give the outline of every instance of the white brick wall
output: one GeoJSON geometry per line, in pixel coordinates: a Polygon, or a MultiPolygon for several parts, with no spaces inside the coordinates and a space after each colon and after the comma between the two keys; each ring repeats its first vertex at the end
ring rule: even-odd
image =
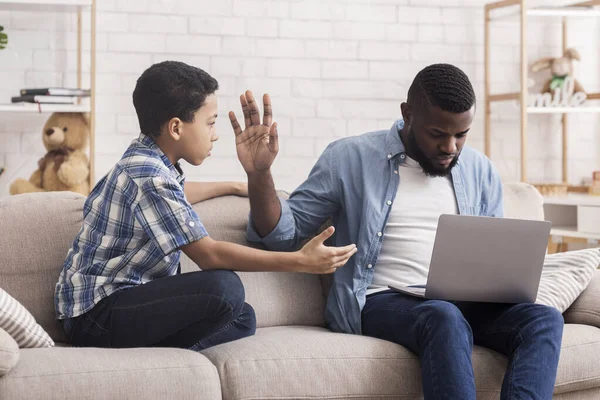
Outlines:
{"type": "MultiPolygon", "coordinates": [[[[432,62],[453,62],[469,74],[481,102],[468,143],[483,149],[483,0],[226,0],[138,0],[134,1],[102,0],[98,2],[97,65],[97,180],[115,163],[139,129],[130,96],[140,73],[153,63],[174,58],[206,69],[219,80],[220,139],[211,158],[200,168],[186,167],[190,179],[246,179],[235,157],[234,141],[226,114],[232,109],[239,115],[239,94],[247,89],[271,95],[280,135],[281,151],[273,169],[278,187],[289,190],[297,186],[307,175],[320,153],[333,139],[379,129],[388,129],[400,114],[399,107],[416,72],[432,62]]],[[[0,24],[5,26],[10,38],[10,46],[0,53],[0,103],[7,103],[23,86],[74,85],[76,78],[76,14],[0,10],[0,24]]],[[[6,194],[9,181],[17,177],[28,177],[44,152],[39,135],[46,115],[0,114],[0,162],[8,169],[0,180],[0,196],[6,194]]],[[[530,119],[530,177],[536,181],[560,178],[560,117],[534,114],[530,119]]],[[[519,179],[519,111],[511,102],[493,104],[493,159],[505,180],[519,179]]],[[[600,167],[600,118],[596,115],[574,115],[570,117],[570,179],[575,183],[600,167]]],[[[519,87],[518,25],[513,21],[493,24],[492,88],[497,91],[513,91],[519,87]]],[[[600,91],[599,23],[576,20],[586,34],[570,31],[571,43],[582,52],[582,62],[575,65],[578,77],[588,91],[600,91]]],[[[555,55],[560,51],[560,31],[555,19],[538,19],[530,24],[531,58],[555,55]]],[[[85,25],[84,48],[89,48],[89,26],[85,25]]],[[[87,57],[83,68],[90,70],[87,57]]]]}

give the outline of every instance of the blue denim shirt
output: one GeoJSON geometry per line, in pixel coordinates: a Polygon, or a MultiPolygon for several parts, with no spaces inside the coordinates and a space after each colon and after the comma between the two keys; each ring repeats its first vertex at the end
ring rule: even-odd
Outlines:
{"type": "MultiPolygon", "coordinates": [[[[249,241],[263,243],[268,249],[282,251],[295,250],[301,242],[314,236],[322,225],[331,217],[336,230],[332,240],[335,247],[356,243],[359,250],[347,263],[333,274],[333,281],[328,295],[326,309],[326,321],[329,329],[338,332],[361,334],[361,314],[366,298],[366,291],[372,280],[383,239],[378,233],[384,230],[401,181],[397,167],[406,160],[405,148],[398,133],[403,127],[403,120],[395,122],[389,131],[377,131],[335,141],[325,149],[305,181],[285,200],[280,198],[282,212],[279,222],[272,232],[261,238],[255,230],[252,223],[248,224],[247,237],[249,241]]],[[[503,217],[503,191],[500,177],[488,158],[468,146],[464,146],[458,162],[451,172],[452,180],[460,214],[503,217]]]]}

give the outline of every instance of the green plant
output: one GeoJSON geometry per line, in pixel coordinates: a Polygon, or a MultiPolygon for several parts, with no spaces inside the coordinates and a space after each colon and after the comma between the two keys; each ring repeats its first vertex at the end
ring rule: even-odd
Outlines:
{"type": "Polygon", "coordinates": [[[4,31],[4,27],[0,25],[0,50],[5,48],[8,43],[8,38],[7,34],[2,31],[4,31]]]}

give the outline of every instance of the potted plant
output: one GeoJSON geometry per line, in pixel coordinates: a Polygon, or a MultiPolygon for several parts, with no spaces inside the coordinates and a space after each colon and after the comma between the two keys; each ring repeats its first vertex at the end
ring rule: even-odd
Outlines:
{"type": "Polygon", "coordinates": [[[4,27],[0,25],[0,50],[5,48],[8,43],[8,38],[7,34],[2,31],[4,31],[4,27]]]}

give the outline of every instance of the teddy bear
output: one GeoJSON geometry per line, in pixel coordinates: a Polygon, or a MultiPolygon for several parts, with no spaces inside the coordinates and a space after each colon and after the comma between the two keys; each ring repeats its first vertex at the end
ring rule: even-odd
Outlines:
{"type": "Polygon", "coordinates": [[[567,77],[571,77],[574,81],[574,93],[580,92],[585,93],[583,87],[580,82],[573,78],[573,60],[580,61],[580,56],[578,51],[573,48],[569,48],[564,53],[562,57],[545,57],[533,63],[530,69],[534,72],[538,72],[548,68],[550,70],[552,77],[548,79],[541,91],[541,93],[554,93],[554,89],[561,89],[567,77]]]}
{"type": "Polygon", "coordinates": [[[32,175],[29,180],[17,179],[10,186],[9,191],[11,195],[33,192],[56,191],[71,191],[87,196],[89,192],[89,175],[90,171],[88,158],[84,150],[88,144],[90,132],[88,115],[84,113],[66,113],[58,112],[52,114],[46,122],[42,132],[42,141],[48,153],[38,161],[38,168],[32,175]]]}

